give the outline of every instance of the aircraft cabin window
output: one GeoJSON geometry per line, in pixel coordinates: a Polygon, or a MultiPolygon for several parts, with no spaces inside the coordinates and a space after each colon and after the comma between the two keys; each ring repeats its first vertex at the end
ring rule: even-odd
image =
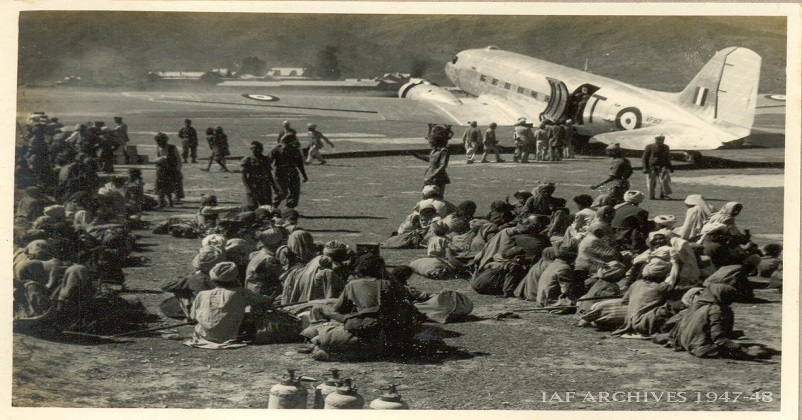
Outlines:
{"type": "Polygon", "coordinates": [[[535,91],[531,91],[530,94],[530,96],[534,98],[538,98],[538,93],[535,91]]]}
{"type": "Polygon", "coordinates": [[[456,64],[458,60],[458,56],[454,56],[454,57],[451,62],[453,63],[451,64],[456,64]]]}
{"type": "Polygon", "coordinates": [[[524,94],[525,89],[522,87],[518,87],[517,89],[517,93],[520,94],[524,94]]]}
{"type": "Polygon", "coordinates": [[[481,74],[480,77],[480,81],[484,82],[484,80],[485,82],[487,78],[486,75],[481,74]]]}
{"type": "Polygon", "coordinates": [[[491,82],[492,85],[497,85],[498,83],[498,79],[494,78],[493,78],[491,82]]]}
{"type": "Polygon", "coordinates": [[[509,83],[505,83],[504,86],[505,89],[509,90],[511,88],[511,84],[509,83]]]}

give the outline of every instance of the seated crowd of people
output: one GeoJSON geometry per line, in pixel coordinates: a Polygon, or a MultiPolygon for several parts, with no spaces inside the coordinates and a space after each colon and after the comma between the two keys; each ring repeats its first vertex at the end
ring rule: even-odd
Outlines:
{"type": "Polygon", "coordinates": [[[415,273],[430,279],[468,278],[476,293],[512,297],[531,301],[546,312],[576,315],[576,326],[612,331],[614,335],[630,338],[652,338],[656,341],[699,356],[755,357],[766,355],[763,350],[754,348],[744,350],[729,340],[739,333],[733,330],[731,302],[755,302],[750,275],[770,278],[770,286],[782,288],[782,246],[768,243],[761,249],[751,241],[749,231],[741,231],[734,221],[743,208],[739,202],[729,202],[716,212],[700,194],[689,195],[685,201],[687,212],[680,227],[675,215],[660,215],[650,218],[648,211],[640,206],[645,198],[640,191],[613,189],[595,199],[585,194],[574,197],[575,211],[570,212],[565,199],[554,196],[556,185],[544,181],[530,191],[516,191],[513,204],[509,199],[494,201],[485,217],[476,217],[476,203],[466,200],[456,206],[444,199],[435,185],[424,187],[420,201],[384,245],[388,248],[425,248],[427,255],[408,263],[415,273]]]}

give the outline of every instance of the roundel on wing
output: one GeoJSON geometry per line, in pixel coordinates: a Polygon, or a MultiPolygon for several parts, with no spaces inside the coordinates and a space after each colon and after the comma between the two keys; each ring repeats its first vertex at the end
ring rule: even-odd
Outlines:
{"type": "Polygon", "coordinates": [[[642,120],[642,116],[641,112],[638,108],[634,107],[628,107],[619,111],[616,116],[615,123],[618,129],[623,130],[630,130],[637,129],[641,127],[642,120]]]}
{"type": "Polygon", "coordinates": [[[767,95],[768,98],[773,100],[782,101],[786,101],[786,95],[767,95]]]}
{"type": "Polygon", "coordinates": [[[242,94],[242,96],[247,98],[250,99],[259,101],[272,102],[277,101],[280,99],[278,97],[270,95],[258,94],[242,94]]]}

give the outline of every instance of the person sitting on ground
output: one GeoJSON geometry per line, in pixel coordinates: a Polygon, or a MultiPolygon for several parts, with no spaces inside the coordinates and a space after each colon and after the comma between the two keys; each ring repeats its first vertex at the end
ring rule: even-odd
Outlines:
{"type": "Polygon", "coordinates": [[[192,266],[195,272],[191,275],[177,280],[168,280],[161,288],[164,292],[174,293],[186,315],[189,316],[192,302],[197,294],[202,291],[211,289],[215,287],[209,274],[210,270],[215,267],[218,263],[225,261],[225,256],[220,248],[209,246],[203,246],[192,260],[192,266]]]}
{"type": "Polygon", "coordinates": [[[431,205],[436,209],[438,217],[443,218],[456,211],[456,206],[449,202],[444,200],[440,188],[434,185],[426,185],[422,191],[422,199],[414,206],[413,211],[418,213],[424,206],[431,205]]]}
{"type": "Polygon", "coordinates": [[[219,206],[217,196],[212,194],[207,195],[205,194],[201,196],[200,207],[197,212],[195,218],[195,223],[198,229],[203,233],[211,232],[216,228],[218,219],[220,214],[231,212],[239,212],[242,208],[239,206],[219,206]]]}
{"type": "Polygon", "coordinates": [[[25,189],[23,194],[25,194],[18,204],[16,213],[15,215],[17,219],[33,222],[37,218],[43,215],[44,208],[55,203],[44,195],[41,188],[33,186],[25,189]]]}
{"type": "Polygon", "coordinates": [[[515,215],[511,209],[510,205],[504,201],[499,200],[491,203],[489,212],[485,217],[486,220],[500,227],[504,226],[505,227],[515,219],[515,215]]]}
{"type": "Polygon", "coordinates": [[[281,301],[282,305],[321,299],[330,299],[339,297],[345,287],[347,276],[342,265],[348,257],[347,245],[339,241],[334,240],[327,243],[324,248],[323,255],[314,256],[306,265],[292,270],[282,277],[284,284],[281,301]]]}
{"type": "Polygon", "coordinates": [[[224,253],[226,261],[234,262],[236,264],[239,277],[240,284],[245,285],[245,280],[247,267],[249,263],[249,257],[253,249],[253,247],[250,242],[240,238],[233,238],[226,241],[224,247],[224,253]]]}
{"type": "Polygon", "coordinates": [[[525,276],[516,288],[514,295],[519,298],[530,301],[536,301],[538,292],[539,280],[547,267],[553,262],[556,257],[556,250],[553,246],[544,249],[539,260],[530,268],[525,276]]]}
{"type": "Polygon", "coordinates": [[[574,266],[575,271],[574,276],[576,280],[584,282],[589,276],[607,263],[613,261],[623,261],[624,258],[608,227],[597,217],[595,221],[589,226],[588,231],[584,238],[579,243],[577,249],[577,255],[574,266]]]}
{"type": "Polygon", "coordinates": [[[286,245],[281,247],[277,250],[277,257],[285,272],[294,267],[304,266],[315,257],[318,255],[318,249],[311,234],[307,231],[299,229],[292,232],[288,237],[286,245]]]}
{"type": "Polygon", "coordinates": [[[684,202],[688,208],[682,226],[675,229],[675,233],[682,239],[691,242],[697,242],[701,236],[701,230],[708,220],[712,215],[714,211],[712,207],[708,205],[703,196],[698,194],[692,194],[687,196],[684,202]]]}
{"type": "Polygon", "coordinates": [[[469,223],[474,217],[477,207],[476,203],[470,200],[466,200],[457,205],[457,208],[455,212],[450,214],[443,218],[443,222],[448,226],[450,232],[458,233],[463,233],[468,230],[469,223]]]}
{"type": "Polygon", "coordinates": [[[781,263],[781,256],[783,249],[782,245],[774,243],[764,245],[762,252],[763,255],[757,268],[756,274],[761,277],[768,278],[777,270],[781,263]]]}
{"type": "Polygon", "coordinates": [[[124,223],[127,212],[127,202],[125,197],[126,193],[126,178],[119,176],[115,176],[112,180],[104,185],[98,190],[98,194],[107,198],[107,202],[111,207],[116,215],[115,219],[120,223],[124,223]]]}
{"type": "Polygon", "coordinates": [[[736,337],[733,330],[734,324],[734,313],[730,306],[736,299],[738,294],[737,290],[731,286],[724,284],[714,284],[703,289],[694,302],[686,309],[675,317],[680,318],[669,333],[656,335],[653,341],[673,348],[678,351],[687,351],[693,355],[702,358],[725,358],[744,359],[769,358],[771,353],[761,346],[756,345],[745,348],[732,340],[736,337]]]}
{"type": "Polygon", "coordinates": [[[556,187],[554,183],[548,182],[542,182],[532,190],[532,196],[527,199],[522,210],[524,215],[528,216],[533,215],[540,215],[551,216],[553,212],[559,208],[564,207],[566,201],[559,198],[553,197],[556,187]]]}
{"type": "Polygon", "coordinates": [[[432,204],[428,203],[422,206],[419,210],[408,215],[393,235],[384,242],[383,247],[390,249],[406,249],[417,248],[423,245],[424,239],[427,235],[431,224],[439,219],[435,208],[432,204]]]}
{"type": "MultiPolygon", "coordinates": [[[[317,307],[313,310],[312,318],[330,321],[312,326],[302,333],[315,345],[312,355],[315,360],[327,361],[335,358],[348,359],[367,359],[403,351],[415,343],[414,336],[419,332],[421,323],[425,318],[410,302],[412,298],[403,283],[386,277],[384,260],[376,254],[368,253],[358,257],[355,270],[355,278],[347,284],[333,310],[317,307]]],[[[402,275],[394,278],[403,279],[402,275]]]]}
{"type": "Polygon", "coordinates": [[[467,267],[456,259],[456,255],[462,250],[454,248],[451,240],[445,236],[450,230],[444,221],[433,222],[430,231],[432,236],[429,239],[427,247],[427,256],[422,258],[415,259],[408,264],[416,274],[432,279],[440,280],[466,277],[470,274],[467,267]]]}
{"type": "Polygon", "coordinates": [[[514,203],[510,203],[508,197],[506,200],[508,207],[515,217],[514,220],[519,221],[525,219],[527,216],[525,209],[525,204],[533,195],[531,192],[522,190],[514,193],[512,198],[516,199],[514,203]]]}
{"type": "Polygon", "coordinates": [[[711,215],[705,224],[723,223],[726,227],[728,232],[733,238],[738,240],[738,244],[742,245],[748,243],[750,238],[749,237],[748,231],[743,233],[736,227],[735,218],[742,212],[743,206],[740,202],[728,202],[717,212],[711,215]]]}
{"type": "Polygon", "coordinates": [[[697,244],[701,246],[703,255],[709,257],[713,265],[717,268],[729,265],[740,264],[751,254],[739,245],[742,241],[742,236],[733,236],[730,232],[729,228],[724,223],[707,223],[702,230],[702,235],[697,244]]]}
{"type": "Polygon", "coordinates": [[[282,291],[282,286],[280,277],[283,271],[281,265],[278,260],[276,254],[277,249],[281,246],[283,239],[283,234],[278,229],[268,228],[257,235],[259,243],[257,251],[250,254],[249,261],[246,269],[245,284],[245,288],[256,293],[274,298],[280,295],[282,291]]]}
{"type": "Polygon", "coordinates": [[[590,208],[593,200],[591,196],[586,194],[582,194],[574,197],[572,201],[577,205],[578,211],[572,215],[571,222],[565,233],[564,241],[569,241],[573,239],[580,241],[587,233],[588,228],[593,222],[596,217],[596,210],[590,208]]]}
{"type": "Polygon", "coordinates": [[[566,248],[560,247],[555,248],[554,258],[551,262],[545,269],[538,280],[537,297],[536,302],[539,307],[562,306],[571,306],[575,304],[576,298],[582,295],[582,290],[574,286],[573,269],[571,264],[576,256],[566,248]]]}
{"type": "Polygon", "coordinates": [[[626,266],[622,263],[618,261],[610,261],[596,271],[592,276],[585,280],[585,287],[586,293],[578,299],[579,303],[577,311],[580,315],[589,312],[594,303],[602,301],[605,298],[616,298],[620,297],[622,293],[619,287],[618,283],[626,274],[626,266]]]}
{"type": "Polygon", "coordinates": [[[653,253],[651,259],[643,268],[640,279],[635,282],[627,291],[623,298],[622,304],[628,307],[624,325],[612,334],[626,338],[633,338],[648,337],[659,332],[663,325],[667,321],[671,314],[667,313],[664,307],[668,297],[669,292],[673,289],[679,268],[677,259],[675,255],[670,255],[667,250],[661,254],[653,253]]]}
{"type": "Polygon", "coordinates": [[[493,295],[501,295],[505,297],[513,297],[516,289],[527,273],[531,265],[531,260],[527,259],[525,250],[521,246],[513,245],[494,255],[492,259],[484,264],[481,269],[477,269],[471,280],[471,286],[478,294],[493,295]]]}
{"type": "Polygon", "coordinates": [[[198,293],[191,307],[190,319],[197,321],[192,339],[184,344],[209,348],[222,348],[236,341],[248,306],[270,304],[270,298],[244,289],[238,280],[239,276],[236,265],[231,262],[219,262],[209,272],[210,279],[214,284],[213,288],[198,293]]]}
{"type": "Polygon", "coordinates": [[[754,298],[753,286],[748,277],[758,266],[760,262],[760,256],[753,254],[744,258],[740,264],[734,264],[721,266],[712,274],[705,279],[703,286],[707,287],[713,284],[726,284],[735,288],[738,294],[735,298],[737,302],[742,302],[746,303],[751,302],[754,298]]]}
{"type": "Polygon", "coordinates": [[[639,191],[631,190],[624,193],[624,203],[615,206],[615,214],[610,224],[615,233],[615,238],[618,244],[624,249],[636,253],[644,251],[647,247],[645,241],[649,231],[648,224],[648,211],[639,207],[639,205],[644,199],[644,195],[639,191]]]}
{"type": "Polygon", "coordinates": [[[140,212],[155,209],[158,205],[158,200],[149,195],[145,194],[144,189],[145,184],[143,179],[141,169],[135,168],[130,168],[128,171],[128,180],[125,186],[125,195],[127,200],[128,200],[129,212],[140,212]]]}

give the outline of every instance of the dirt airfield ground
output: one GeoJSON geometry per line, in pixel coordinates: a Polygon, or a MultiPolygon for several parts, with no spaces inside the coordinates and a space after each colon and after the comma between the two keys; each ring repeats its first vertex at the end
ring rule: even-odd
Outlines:
{"type": "MultiPolygon", "coordinates": [[[[183,346],[180,340],[191,335],[191,327],[186,326],[132,338],[125,343],[57,342],[14,333],[13,338],[12,405],[19,407],[266,408],[269,391],[287,367],[297,368],[301,374],[318,378],[333,366],[354,379],[366,401],[375,398],[381,385],[395,382],[413,409],[620,410],[778,410],[780,406],[780,356],[765,362],[698,359],[685,353],[676,353],[646,341],[613,338],[607,333],[574,327],[572,317],[520,311],[519,318],[497,320],[495,314],[534,307],[525,301],[477,295],[464,280],[435,281],[413,278],[410,284],[425,291],[458,290],[472,297],[475,308],[471,322],[427,326],[428,337],[438,337],[457,351],[447,356],[354,363],[321,363],[295,351],[296,345],[251,346],[231,351],[200,350],[183,346]],[[686,402],[655,401],[656,395],[632,403],[583,401],[587,393],[614,392],[685,392],[686,402]],[[573,402],[557,402],[552,393],[577,392],[573,402]],[[708,402],[708,392],[729,396],[708,402]],[[757,393],[771,396],[770,400],[747,399],[757,393]]],[[[69,125],[90,120],[111,121],[112,115],[124,115],[141,154],[153,154],[152,133],[163,131],[174,134],[186,117],[194,119],[196,128],[222,124],[228,131],[234,155],[242,155],[251,139],[273,144],[281,120],[290,119],[300,129],[313,120],[338,146],[323,152],[377,150],[391,143],[393,148],[424,148],[425,125],[359,118],[351,116],[259,111],[129,101],[112,92],[96,92],[90,95],[29,89],[19,98],[18,116],[37,110],[47,111],[69,125]]],[[[418,200],[425,163],[411,156],[330,159],[328,165],[307,167],[310,181],[302,186],[300,225],[312,232],[317,242],[339,239],[350,244],[383,242],[418,200]]],[[[757,243],[782,242],[784,169],[760,167],[762,161],[783,162],[784,149],[754,149],[709,152],[705,155],[752,163],[752,167],[732,169],[677,170],[674,175],[676,193],[671,201],[647,201],[642,205],[652,214],[684,215],[684,196],[701,192],[716,208],[733,199],[745,204],[737,225],[750,229],[757,243]]],[[[556,196],[567,198],[589,191],[587,186],[603,179],[608,164],[606,158],[585,156],[561,162],[520,165],[509,162],[467,165],[454,154],[449,171],[452,181],[446,198],[455,203],[469,198],[477,202],[480,214],[487,212],[490,202],[545,180],[557,182],[556,196]]],[[[138,231],[142,243],[158,244],[139,254],[152,259],[153,267],[125,268],[128,283],[151,313],[160,315],[158,304],[168,296],[158,289],[164,281],[191,273],[190,261],[200,242],[138,231]]],[[[243,198],[239,173],[202,172],[202,163],[184,165],[185,204],[165,211],[149,212],[144,219],[157,223],[170,215],[194,213],[201,193],[215,192],[223,203],[237,203],[243,198]]],[[[745,330],[745,340],[781,349],[781,295],[773,290],[758,290],[756,294],[770,303],[734,305],[736,328],[745,330]]],[[[423,255],[424,250],[382,251],[389,264],[401,264],[423,255]]],[[[643,174],[635,173],[632,188],[645,189],[643,174]]],[[[153,183],[153,165],[143,165],[146,182],[153,183]]],[[[177,322],[163,317],[153,327],[177,322]]],[[[501,145],[512,144],[504,130],[501,145]]],[[[205,141],[201,140],[202,156],[207,153],[205,141]]]]}

